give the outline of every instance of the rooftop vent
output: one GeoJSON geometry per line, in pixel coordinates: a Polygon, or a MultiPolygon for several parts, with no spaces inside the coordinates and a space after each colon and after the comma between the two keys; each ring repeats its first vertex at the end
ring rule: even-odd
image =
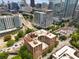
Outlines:
{"type": "Polygon", "coordinates": [[[37,39],[34,39],[33,42],[34,44],[38,44],[37,39]]]}

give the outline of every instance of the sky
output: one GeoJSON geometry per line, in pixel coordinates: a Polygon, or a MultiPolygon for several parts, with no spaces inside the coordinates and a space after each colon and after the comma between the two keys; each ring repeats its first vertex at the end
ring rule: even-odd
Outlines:
{"type": "MultiPolygon", "coordinates": [[[[35,0],[35,3],[39,3],[46,2],[48,3],[50,1],[46,0],[35,0]]],[[[5,2],[9,1],[12,2],[20,2],[22,0],[3,0],[5,2]]],[[[30,0],[26,0],[26,1],[29,5],[30,1],[30,0]]],[[[0,0],[0,4],[1,2],[2,0],[0,0]]]]}
{"type": "MultiPolygon", "coordinates": [[[[49,3],[49,0],[35,0],[35,3],[40,3],[44,2],[49,3]]],[[[22,0],[3,0],[6,4],[8,2],[6,1],[15,2],[20,2],[22,0]]],[[[27,4],[30,4],[30,0],[26,0],[27,4]]],[[[0,0],[0,4],[2,1],[2,0],[0,0]]],[[[78,3],[79,5],[79,2],[78,3]]]]}

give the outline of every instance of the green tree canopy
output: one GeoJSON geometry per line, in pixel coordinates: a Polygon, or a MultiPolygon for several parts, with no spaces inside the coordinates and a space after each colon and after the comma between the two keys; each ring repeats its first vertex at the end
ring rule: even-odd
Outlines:
{"type": "Polygon", "coordinates": [[[72,34],[72,40],[77,42],[79,39],[79,33],[76,33],[72,34]]]}
{"type": "Polygon", "coordinates": [[[62,41],[67,39],[67,37],[62,35],[63,36],[61,36],[58,38],[62,41]]]}
{"type": "Polygon", "coordinates": [[[22,58],[23,59],[32,59],[32,55],[31,54],[27,49],[26,45],[22,46],[20,49],[19,54],[22,58]]]}
{"type": "Polygon", "coordinates": [[[0,59],[7,59],[8,55],[8,53],[0,53],[0,59]]]}
{"type": "Polygon", "coordinates": [[[20,38],[24,36],[24,32],[21,30],[20,30],[17,35],[19,38],[20,38]]]}
{"type": "Polygon", "coordinates": [[[22,59],[21,56],[17,55],[16,56],[11,59],[22,59]]]}
{"type": "Polygon", "coordinates": [[[11,46],[16,42],[14,40],[9,40],[7,43],[8,48],[9,47],[11,46]]]}
{"type": "Polygon", "coordinates": [[[34,31],[33,29],[28,28],[25,30],[25,34],[27,34],[34,31]]]}

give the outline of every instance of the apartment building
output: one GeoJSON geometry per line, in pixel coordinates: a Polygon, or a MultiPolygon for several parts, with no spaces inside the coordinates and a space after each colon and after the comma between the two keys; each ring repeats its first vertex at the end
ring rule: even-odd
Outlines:
{"type": "Polygon", "coordinates": [[[21,19],[19,15],[1,15],[0,18],[0,33],[6,32],[6,30],[17,28],[23,27],[22,26],[21,19]]]}
{"type": "Polygon", "coordinates": [[[28,48],[28,50],[32,53],[33,57],[33,59],[42,59],[42,57],[43,53],[47,52],[49,47],[50,47],[54,46],[57,40],[56,37],[57,36],[47,31],[42,29],[43,30],[40,30],[27,34],[23,39],[28,48]]]}

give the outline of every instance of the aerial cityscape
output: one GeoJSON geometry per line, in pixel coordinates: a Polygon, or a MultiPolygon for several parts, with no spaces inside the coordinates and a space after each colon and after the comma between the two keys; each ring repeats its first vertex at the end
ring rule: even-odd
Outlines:
{"type": "Polygon", "coordinates": [[[79,0],[0,0],[0,59],[79,59],[79,0]]]}

